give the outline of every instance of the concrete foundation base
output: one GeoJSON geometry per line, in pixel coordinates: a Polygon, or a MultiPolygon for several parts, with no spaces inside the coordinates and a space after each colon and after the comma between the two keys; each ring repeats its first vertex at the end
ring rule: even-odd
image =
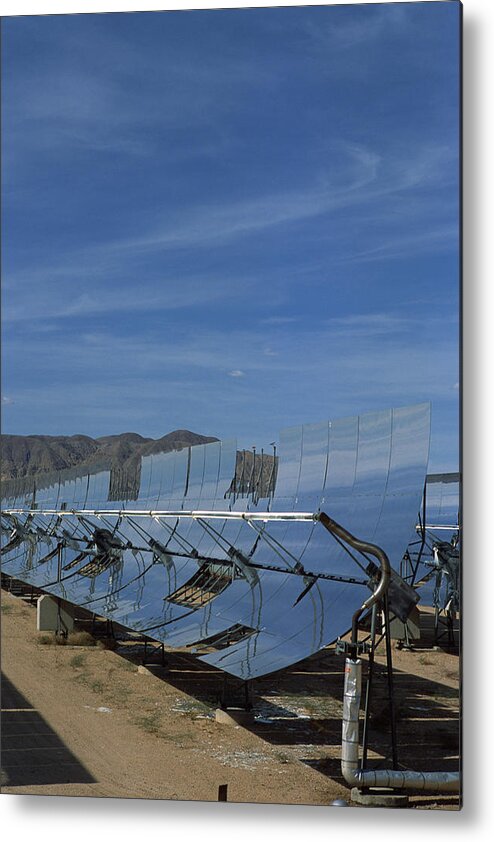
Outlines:
{"type": "Polygon", "coordinates": [[[229,708],[225,710],[221,708],[217,708],[215,712],[215,721],[221,724],[232,725],[238,725],[249,724],[254,721],[254,713],[241,708],[229,708]]]}
{"type": "Polygon", "coordinates": [[[73,631],[74,625],[74,615],[72,606],[65,602],[49,595],[45,594],[37,598],[37,631],[52,631],[58,633],[67,634],[73,631]]]}
{"type": "Polygon", "coordinates": [[[375,788],[363,790],[354,787],[351,791],[351,800],[356,803],[370,807],[403,808],[409,806],[409,798],[407,794],[384,788],[375,788]]]}

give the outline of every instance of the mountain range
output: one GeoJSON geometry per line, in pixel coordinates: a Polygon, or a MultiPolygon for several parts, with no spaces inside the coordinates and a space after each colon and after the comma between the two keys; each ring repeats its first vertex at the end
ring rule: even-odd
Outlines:
{"type": "Polygon", "coordinates": [[[49,472],[64,470],[70,468],[93,469],[103,467],[121,468],[136,462],[141,456],[181,449],[185,447],[216,441],[215,437],[205,436],[186,430],[175,430],[158,439],[147,438],[132,432],[93,438],[84,435],[62,436],[30,435],[1,435],[1,479],[5,480],[33,476],[49,472]]]}

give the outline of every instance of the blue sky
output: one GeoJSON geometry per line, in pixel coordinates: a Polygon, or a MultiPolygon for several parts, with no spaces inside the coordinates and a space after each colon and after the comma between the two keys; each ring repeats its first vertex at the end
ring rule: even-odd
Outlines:
{"type": "Polygon", "coordinates": [[[208,11],[8,18],[3,21],[3,272],[2,432],[101,435],[132,430],[153,438],[179,427],[221,437],[238,436],[241,446],[269,444],[282,427],[430,399],[434,408],[430,471],[458,469],[458,313],[459,309],[458,66],[459,3],[439,2],[208,11]]]}

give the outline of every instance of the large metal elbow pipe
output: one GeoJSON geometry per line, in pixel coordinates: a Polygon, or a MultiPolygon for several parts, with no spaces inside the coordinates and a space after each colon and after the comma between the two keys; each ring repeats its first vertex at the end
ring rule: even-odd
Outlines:
{"type": "Polygon", "coordinates": [[[440,772],[419,772],[404,770],[362,770],[359,765],[359,714],[361,690],[361,661],[347,658],[345,664],[345,674],[343,708],[341,770],[346,783],[359,789],[378,787],[419,791],[452,792],[460,792],[460,773],[440,772]]]}
{"type": "Polygon", "coordinates": [[[356,647],[358,640],[358,623],[363,613],[384,597],[387,591],[391,574],[391,566],[388,557],[382,548],[372,543],[356,537],[340,524],[335,521],[324,512],[319,512],[317,518],[329,532],[344,541],[359,552],[370,554],[377,558],[380,564],[380,579],[377,588],[354,614],[352,618],[352,644],[356,647]]]}
{"type": "Polygon", "coordinates": [[[323,512],[319,512],[317,518],[328,531],[360,552],[370,554],[377,558],[380,564],[380,578],[377,588],[355,613],[352,618],[352,657],[346,658],[343,707],[341,771],[345,780],[350,786],[362,789],[376,787],[420,791],[459,792],[460,786],[460,773],[438,772],[421,772],[394,770],[365,770],[360,768],[359,757],[359,715],[361,691],[361,661],[357,659],[358,629],[359,620],[363,613],[383,599],[387,591],[391,574],[391,567],[388,557],[382,548],[355,536],[323,512]]]}

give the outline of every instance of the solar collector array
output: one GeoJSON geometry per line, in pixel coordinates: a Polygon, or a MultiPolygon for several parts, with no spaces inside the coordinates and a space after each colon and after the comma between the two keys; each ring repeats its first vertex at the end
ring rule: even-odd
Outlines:
{"type": "Polygon", "coordinates": [[[32,535],[4,554],[3,572],[135,630],[141,630],[170,647],[190,646],[235,629],[245,636],[224,649],[201,656],[206,662],[245,679],[272,672],[314,653],[346,631],[352,614],[369,593],[364,558],[357,561],[315,520],[251,521],[230,518],[150,517],[143,513],[151,511],[187,512],[194,511],[252,513],[325,512],[356,535],[382,546],[397,569],[416,524],[425,478],[429,446],[430,406],[424,404],[287,429],[280,435],[275,493],[261,497],[252,493],[231,494],[238,450],[234,441],[216,442],[142,459],[138,500],[109,501],[110,471],[106,471],[49,485],[4,501],[4,509],[26,509],[15,516],[20,527],[30,530],[32,535]],[[105,528],[119,546],[106,555],[95,551],[94,535],[105,528]],[[87,514],[42,515],[43,510],[113,510],[103,516],[87,514]],[[361,584],[317,578],[318,574],[360,580],[361,584]],[[62,537],[65,543],[60,553],[54,552],[62,537]]]}

